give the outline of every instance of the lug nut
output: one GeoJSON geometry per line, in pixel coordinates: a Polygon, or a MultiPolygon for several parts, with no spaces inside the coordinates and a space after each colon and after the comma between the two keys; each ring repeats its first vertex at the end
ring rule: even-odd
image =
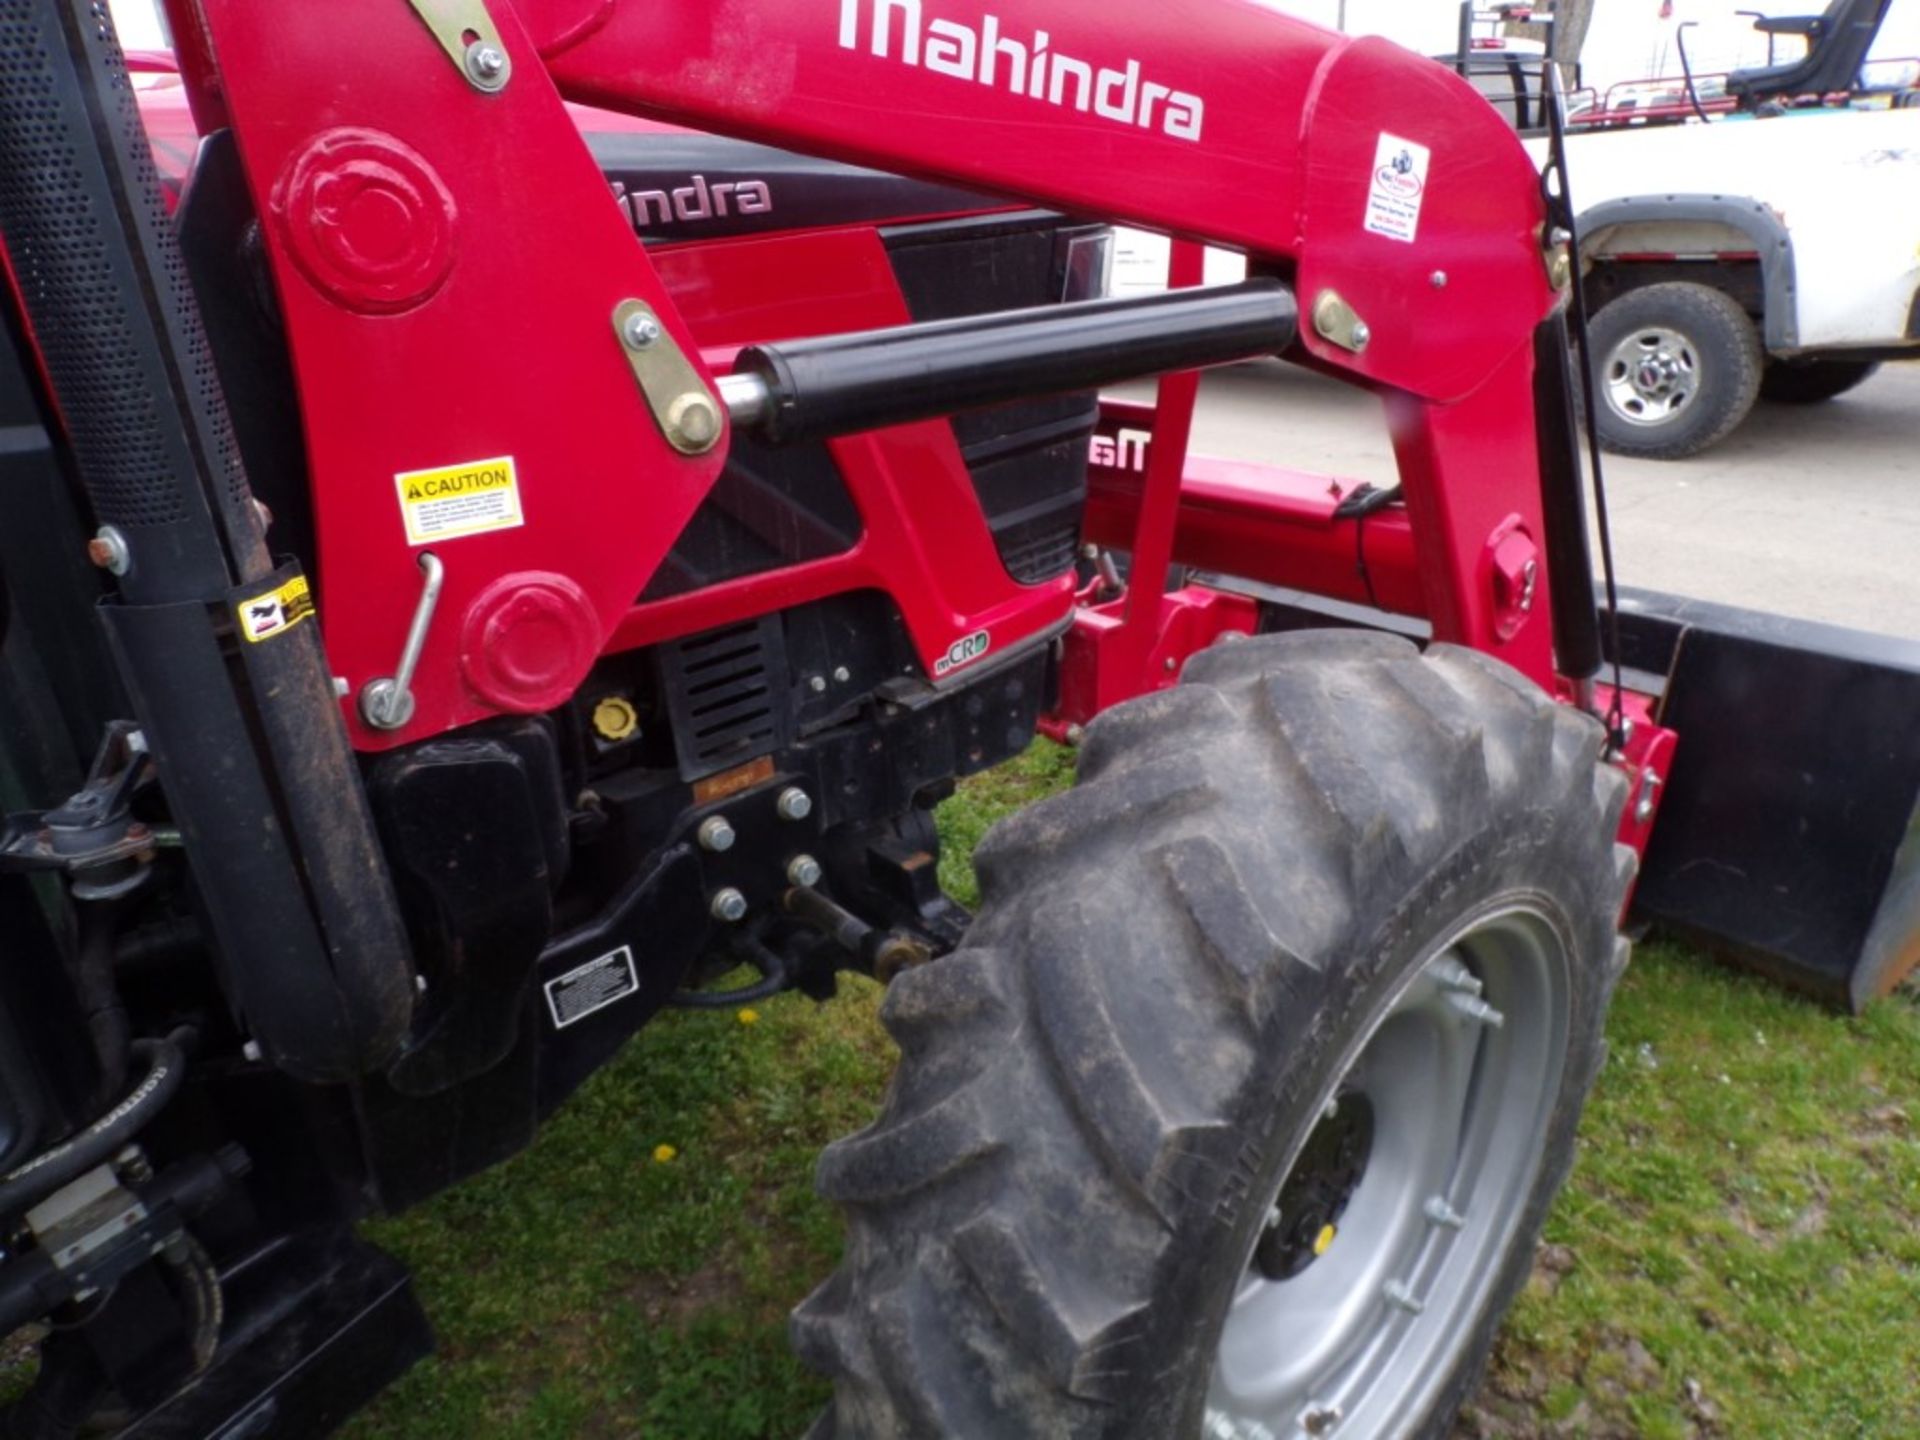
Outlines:
{"type": "Polygon", "coordinates": [[[1496,1029],[1503,1028],[1505,1019],[1504,1014],[1496,1008],[1482,1000],[1471,995],[1455,992],[1447,997],[1454,1009],[1470,1021],[1496,1029]]]}
{"type": "Polygon", "coordinates": [[[1382,1295],[1387,1304],[1410,1315],[1417,1316],[1424,1312],[1426,1305],[1403,1283],[1397,1280],[1388,1282],[1383,1288],[1382,1295]]]}
{"type": "Polygon", "coordinates": [[[714,815],[704,820],[697,829],[698,843],[705,849],[712,852],[724,852],[735,844],[736,832],[724,816],[714,815]]]}
{"type": "Polygon", "coordinates": [[[776,800],[776,811],[781,819],[791,821],[804,820],[812,811],[812,802],[808,794],[799,786],[789,786],[781,791],[776,800]]]}
{"type": "Polygon", "coordinates": [[[786,871],[787,878],[791,885],[803,888],[811,888],[819,882],[823,871],[818,863],[811,855],[800,854],[791,859],[786,871]]]}
{"type": "Polygon", "coordinates": [[[710,913],[716,919],[726,923],[735,923],[744,918],[749,908],[746,898],[738,889],[726,886],[713,894],[710,904],[710,913]]]}

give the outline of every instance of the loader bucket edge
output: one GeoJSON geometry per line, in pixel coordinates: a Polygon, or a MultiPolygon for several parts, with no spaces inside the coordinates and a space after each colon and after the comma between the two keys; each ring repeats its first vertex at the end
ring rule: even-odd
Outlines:
{"type": "Polygon", "coordinates": [[[1621,591],[1621,661],[1661,693],[1659,719],[1681,737],[1637,890],[1632,912],[1781,981],[1855,1012],[1895,988],[1920,959],[1920,642],[1629,587],[1621,591]]]}

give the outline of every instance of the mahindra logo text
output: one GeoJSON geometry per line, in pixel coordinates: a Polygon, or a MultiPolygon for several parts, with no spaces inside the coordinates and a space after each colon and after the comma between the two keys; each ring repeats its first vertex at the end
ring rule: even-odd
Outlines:
{"type": "Polygon", "coordinates": [[[644,230],[654,225],[724,218],[731,214],[750,215],[770,213],[774,207],[768,182],[757,179],[711,183],[696,173],[685,187],[628,192],[623,182],[612,182],[614,198],[636,229],[644,230]]]}
{"type": "Polygon", "coordinates": [[[1148,450],[1152,437],[1150,432],[1134,428],[1121,428],[1112,436],[1097,433],[1092,437],[1088,462],[1095,467],[1132,470],[1143,473],[1146,469],[1148,450]]]}
{"type": "Polygon", "coordinates": [[[839,44],[850,51],[860,49],[862,10],[869,11],[866,44],[872,55],[1030,98],[1189,141],[1201,139],[1205,104],[1198,96],[1143,78],[1141,62],[1129,58],[1121,68],[1102,67],[1050,50],[1050,33],[1037,29],[1027,44],[1002,35],[998,16],[981,15],[978,26],[944,18],[923,21],[923,0],[841,0],[839,44]]]}

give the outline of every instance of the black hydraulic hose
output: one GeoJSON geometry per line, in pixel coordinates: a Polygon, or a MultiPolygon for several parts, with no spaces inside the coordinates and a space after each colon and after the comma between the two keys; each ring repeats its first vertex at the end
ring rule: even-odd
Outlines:
{"type": "Polygon", "coordinates": [[[676,1007],[698,1009],[723,1009],[770,998],[788,988],[789,979],[784,960],[759,941],[745,941],[749,960],[764,976],[760,982],[740,988],[717,991],[686,990],[677,992],[667,1002],[676,1007]]]}
{"type": "Polygon", "coordinates": [[[147,1075],[118,1105],[76,1135],[43,1152],[0,1179],[0,1219],[16,1218],[91,1168],[114,1156],[176,1096],[185,1074],[186,1049],[193,1038],[192,1029],[182,1026],[163,1039],[135,1041],[130,1052],[148,1063],[147,1075]]]}
{"type": "Polygon", "coordinates": [[[102,1072],[96,1099],[103,1105],[122,1092],[126,1082],[131,1041],[130,1020],[116,981],[115,970],[118,923],[117,908],[109,900],[80,905],[79,933],[73,970],[76,991],[102,1072]]]}

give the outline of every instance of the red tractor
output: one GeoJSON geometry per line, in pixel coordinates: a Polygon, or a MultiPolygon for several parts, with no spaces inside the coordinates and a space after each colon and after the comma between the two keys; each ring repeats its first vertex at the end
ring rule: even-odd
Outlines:
{"type": "Polygon", "coordinates": [[[818,1182],[848,1215],[846,1259],[794,1316],[795,1347],[837,1387],[821,1437],[1376,1437],[1441,1434],[1474,1381],[1568,1165],[1633,907],[1846,1005],[1885,991],[1915,962],[1916,664],[1901,646],[1655,595],[1596,591],[1570,376],[1579,265],[1565,215],[1500,117],[1443,66],[1234,1],[1008,0],[993,14],[940,0],[334,0],[323,6],[168,0],[179,85],[142,97],[101,3],[0,0],[0,485],[0,1334],[43,1324],[37,1380],[3,1412],[10,1437],[324,1435],[431,1344],[403,1270],[352,1231],[505,1158],[662,1007],[832,991],[843,969],[877,977],[903,1058],[878,1121],[824,1153],[818,1182]],[[1199,368],[1277,354],[1378,394],[1400,466],[1392,488],[1187,456],[1199,368]],[[940,894],[932,806],[1045,731],[1080,746],[1078,786],[1006,822],[982,844],[977,916],[940,894]],[[1169,294],[1103,299],[1111,221],[1176,236],[1169,294]],[[1244,284],[1197,287],[1206,243],[1246,253],[1244,284]],[[1101,402],[1100,385],[1157,374],[1155,406],[1101,402]]]}

